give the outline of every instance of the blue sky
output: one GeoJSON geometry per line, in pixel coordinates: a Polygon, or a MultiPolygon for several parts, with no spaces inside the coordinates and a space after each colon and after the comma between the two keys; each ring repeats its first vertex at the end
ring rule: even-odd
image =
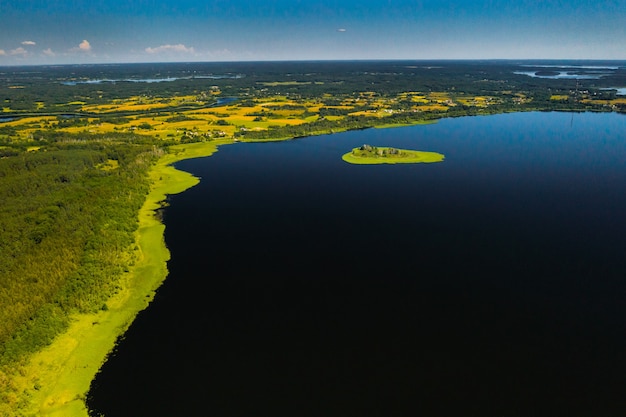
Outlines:
{"type": "Polygon", "coordinates": [[[90,0],[0,0],[0,65],[190,61],[298,60],[344,59],[626,59],[626,0],[438,0],[363,0],[359,1],[319,0],[208,0],[90,0]]]}

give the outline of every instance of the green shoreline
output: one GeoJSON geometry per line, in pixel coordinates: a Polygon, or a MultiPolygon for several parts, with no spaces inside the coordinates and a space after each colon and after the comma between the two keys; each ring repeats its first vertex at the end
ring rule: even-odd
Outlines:
{"type": "Polygon", "coordinates": [[[169,253],[164,241],[165,226],[154,214],[168,195],[177,194],[196,185],[200,180],[189,173],[175,169],[172,164],[181,160],[209,156],[216,152],[220,145],[234,143],[229,139],[215,141],[171,146],[170,153],[161,157],[149,173],[152,185],[145,202],[139,212],[139,226],[135,237],[139,248],[139,259],[131,271],[123,278],[122,289],[107,302],[108,310],[92,314],[75,315],[67,331],[57,337],[51,345],[31,356],[28,363],[21,370],[20,383],[34,388],[28,392],[28,407],[19,411],[24,416],[89,417],[84,399],[92,381],[114,346],[116,339],[126,331],[137,314],[148,306],[153,298],[155,291],[167,277],[167,264],[169,253]]]}

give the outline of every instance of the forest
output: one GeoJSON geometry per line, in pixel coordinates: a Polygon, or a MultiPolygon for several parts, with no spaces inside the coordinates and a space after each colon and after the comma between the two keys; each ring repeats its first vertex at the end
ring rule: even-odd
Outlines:
{"type": "Polygon", "coordinates": [[[149,187],[146,173],[158,154],[153,144],[144,138],[127,136],[81,137],[51,138],[45,146],[45,152],[23,152],[15,156],[0,158],[0,234],[0,404],[10,405],[16,401],[10,383],[11,375],[30,354],[45,346],[68,326],[72,314],[107,309],[106,301],[116,291],[121,274],[132,266],[134,255],[134,232],[137,226],[137,212],[142,205],[149,187]]]}
{"type": "Polygon", "coordinates": [[[34,352],[47,345],[67,327],[73,314],[107,309],[107,301],[118,289],[121,275],[134,267],[137,214],[151,186],[147,174],[154,163],[172,144],[226,138],[243,141],[292,138],[346,130],[427,122],[440,118],[519,111],[606,111],[626,113],[626,98],[617,94],[617,89],[626,87],[626,63],[593,62],[594,71],[587,62],[437,61],[358,61],[350,62],[293,62],[91,65],[0,68],[0,298],[0,403],[11,408],[23,400],[11,384],[11,374],[34,352]],[[568,72],[568,77],[554,79],[554,72],[542,72],[547,64],[568,72]],[[605,67],[599,75],[597,66],[605,67]],[[230,99],[215,107],[225,97],[230,99]]]}

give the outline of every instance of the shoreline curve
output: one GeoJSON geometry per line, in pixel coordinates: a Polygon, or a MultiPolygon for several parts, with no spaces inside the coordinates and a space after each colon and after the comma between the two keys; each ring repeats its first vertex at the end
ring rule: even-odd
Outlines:
{"type": "Polygon", "coordinates": [[[32,355],[21,370],[20,383],[34,388],[29,391],[29,402],[19,411],[25,416],[73,417],[88,417],[88,410],[85,402],[91,383],[113,349],[118,338],[125,333],[138,313],[148,307],[158,288],[168,276],[167,264],[170,254],[164,240],[165,225],[154,213],[162,206],[168,195],[178,194],[198,184],[199,179],[191,174],[174,168],[172,164],[182,160],[209,156],[216,152],[219,146],[234,143],[230,138],[208,142],[175,145],[170,148],[168,154],[163,155],[149,171],[151,188],[138,214],[139,225],[135,235],[135,243],[138,248],[136,263],[120,282],[121,290],[107,302],[108,310],[92,314],[74,315],[67,331],[57,336],[51,345],[32,355]]]}

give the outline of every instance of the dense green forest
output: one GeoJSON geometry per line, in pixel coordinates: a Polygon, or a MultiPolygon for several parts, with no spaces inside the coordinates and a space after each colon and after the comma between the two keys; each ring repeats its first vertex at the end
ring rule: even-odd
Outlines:
{"type": "MultiPolygon", "coordinates": [[[[0,387],[4,386],[14,367],[29,354],[48,344],[55,335],[67,327],[70,314],[78,312],[89,312],[107,308],[106,301],[115,291],[121,274],[133,265],[134,233],[137,227],[137,213],[149,189],[147,171],[160,152],[150,139],[126,135],[90,136],[66,136],[50,138],[41,150],[0,159],[0,275],[0,387]]],[[[7,403],[6,390],[0,390],[0,403],[7,403]]]]}

